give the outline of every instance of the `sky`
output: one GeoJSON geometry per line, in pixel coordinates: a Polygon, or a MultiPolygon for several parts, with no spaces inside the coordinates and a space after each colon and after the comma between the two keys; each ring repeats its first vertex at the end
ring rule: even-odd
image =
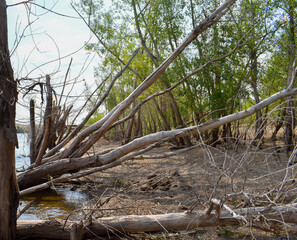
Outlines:
{"type": "MultiPolygon", "coordinates": [[[[70,17],[61,16],[48,11],[40,7],[31,5],[31,15],[24,4],[8,7],[7,11],[8,19],[8,29],[9,45],[12,65],[14,70],[15,79],[30,78],[35,79],[50,73],[53,86],[60,86],[64,80],[69,64],[71,57],[73,59],[67,82],[66,93],[73,87],[71,96],[76,96],[82,94],[84,89],[84,81],[93,88],[94,86],[94,67],[98,65],[100,61],[99,57],[93,53],[89,53],[84,50],[84,44],[89,41],[96,42],[89,29],[71,6],[71,0],[35,0],[34,2],[51,10],[70,17]],[[72,86],[74,79],[78,80],[76,84],[72,86]],[[32,22],[29,26],[27,22],[32,22]]],[[[25,90],[20,91],[17,107],[16,119],[17,123],[27,123],[29,119],[29,101],[31,97],[35,98],[36,105],[40,105],[41,101],[40,97],[31,95],[23,98],[22,94],[25,90]]],[[[86,98],[84,97],[77,98],[68,98],[75,100],[75,107],[78,108],[86,98]]],[[[30,82],[22,79],[19,84],[20,88],[28,87],[30,82]]],[[[14,0],[6,0],[7,5],[23,2],[14,0]]],[[[57,94],[62,91],[62,87],[56,87],[57,94]]]]}

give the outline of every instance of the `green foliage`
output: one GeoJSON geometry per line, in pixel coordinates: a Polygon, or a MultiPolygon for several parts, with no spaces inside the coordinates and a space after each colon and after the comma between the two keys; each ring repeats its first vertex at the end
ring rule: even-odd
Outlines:
{"type": "Polygon", "coordinates": [[[104,117],[105,114],[102,112],[97,112],[95,113],[94,113],[92,117],[87,121],[87,125],[91,125],[96,122],[100,120],[104,117]]]}
{"type": "MultiPolygon", "coordinates": [[[[288,31],[288,16],[290,8],[295,2],[290,0],[282,1],[244,0],[239,2],[215,25],[196,39],[173,63],[153,86],[141,95],[138,102],[157,91],[161,91],[173,85],[206,63],[228,53],[240,44],[236,52],[230,56],[208,66],[172,91],[178,107],[184,121],[189,121],[196,115],[199,121],[204,118],[206,120],[217,117],[221,117],[254,104],[257,93],[260,100],[286,87],[289,60],[288,51],[290,35],[288,31]]],[[[105,109],[109,111],[127,97],[155,68],[159,66],[180,43],[183,38],[201,21],[222,3],[217,0],[206,1],[198,0],[187,1],[183,0],[114,0],[111,5],[106,6],[103,1],[83,1],[79,2],[81,11],[89,21],[90,26],[97,34],[98,42],[87,44],[87,51],[96,52],[102,56],[102,64],[96,70],[96,77],[104,79],[110,72],[114,74],[122,68],[136,48],[140,47],[141,51],[135,58],[130,66],[133,71],[126,71],[116,83],[105,103],[105,109]]],[[[142,117],[142,123],[144,127],[153,131],[163,125],[161,117],[156,113],[156,104],[148,103],[143,106],[142,117]]],[[[177,127],[176,117],[171,112],[172,100],[166,94],[156,99],[170,127],[177,127]]],[[[93,122],[103,117],[101,113],[92,119],[93,122]]],[[[296,20],[296,10],[293,16],[296,20]]]]}

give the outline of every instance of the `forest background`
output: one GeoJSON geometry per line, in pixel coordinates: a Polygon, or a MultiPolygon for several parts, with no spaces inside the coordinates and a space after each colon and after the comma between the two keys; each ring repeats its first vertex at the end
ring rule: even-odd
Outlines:
{"type": "MultiPolygon", "coordinates": [[[[288,86],[292,79],[293,67],[296,56],[296,4],[292,1],[239,1],[214,27],[197,38],[190,47],[186,49],[154,85],[139,98],[139,102],[157,91],[164,91],[180,81],[179,86],[174,88],[166,94],[155,98],[144,106],[135,116],[134,128],[131,122],[129,129],[133,127],[135,132],[125,134],[136,136],[140,136],[148,133],[180,127],[188,126],[194,123],[200,123],[246,109],[288,86]]],[[[103,2],[86,1],[81,3],[82,14],[88,17],[88,24],[98,39],[98,43],[92,44],[87,44],[87,51],[99,53],[103,58],[103,64],[95,70],[95,76],[102,76],[106,77],[116,69],[120,69],[135,49],[140,47],[141,49],[129,69],[113,87],[105,104],[105,109],[110,110],[123,100],[158,66],[176,49],[180,42],[194,26],[220,5],[220,1],[142,1],[116,1],[109,8],[105,8],[103,2]]],[[[246,120],[242,124],[250,124],[255,123],[256,138],[261,139],[264,133],[264,123],[269,118],[273,119],[275,125],[283,124],[283,118],[286,114],[286,98],[267,107],[264,112],[258,111],[256,115],[246,120]],[[277,105],[279,110],[272,111],[277,105]]],[[[226,124],[221,130],[217,129],[210,133],[211,142],[215,142],[220,138],[238,137],[239,125],[226,124]]],[[[98,110],[90,122],[98,121],[104,114],[98,110]]],[[[293,140],[292,133],[287,133],[288,138],[284,145],[291,145],[293,140]]],[[[286,129],[295,129],[289,121],[286,129]]],[[[121,139],[125,136],[116,136],[121,139]]]]}
{"type": "MultiPolygon", "coordinates": [[[[143,128],[135,131],[134,136],[140,134],[136,131],[154,132],[192,124],[194,120],[199,123],[245,109],[288,86],[288,79],[291,74],[296,52],[295,42],[296,34],[295,20],[296,10],[294,1],[243,1],[234,8],[212,29],[198,38],[179,58],[151,89],[140,97],[139,102],[156,91],[167,89],[182,79],[182,84],[163,96],[159,97],[144,106],[141,112],[143,128]],[[192,74],[199,67],[234,50],[233,54],[192,74]]],[[[138,47],[142,48],[129,68],[134,70],[126,71],[112,89],[108,99],[89,123],[93,123],[128,96],[177,46],[190,30],[210,12],[222,3],[218,1],[173,1],[135,2],[115,1],[111,4],[104,1],[82,1],[77,7],[86,20],[87,25],[78,20],[79,16],[69,15],[73,17],[70,21],[80,22],[94,34],[85,42],[89,57],[80,56],[74,59],[67,85],[76,80],[75,88],[81,90],[85,81],[86,91],[82,93],[76,90],[68,101],[77,102],[91,94],[94,84],[90,79],[94,67],[97,87],[111,74],[115,75],[138,47]]],[[[44,51],[49,52],[49,48],[43,47],[49,43],[36,44],[31,54],[25,55],[17,52],[19,46],[11,51],[19,56],[17,61],[13,61],[14,65],[24,66],[16,69],[16,77],[20,79],[25,78],[36,79],[51,68],[53,73],[52,85],[58,94],[62,91],[63,76],[68,66],[67,58],[63,56],[64,45],[60,51],[58,44],[63,42],[51,39],[51,49],[59,53],[55,56],[51,51],[52,58],[50,62],[39,59],[46,66],[29,66],[26,60],[24,65],[20,59],[28,59],[37,52],[40,56],[45,57],[44,51]]],[[[36,12],[39,6],[34,6],[28,19],[34,28],[34,22],[38,22],[35,15],[42,17],[46,12],[36,12]]],[[[33,39],[41,35],[46,36],[46,32],[29,33],[29,28],[23,33],[33,39]]],[[[83,45],[81,37],[89,34],[77,34],[81,41],[72,41],[71,45],[76,44],[74,49],[80,49],[83,45]]],[[[262,115],[259,111],[256,116],[257,130],[263,121],[262,115]]],[[[272,114],[280,119],[286,114],[276,111],[272,114]]],[[[26,105],[28,110],[30,95],[25,102],[20,98],[21,105],[26,105]]],[[[218,140],[218,132],[212,131],[212,141],[218,140]]],[[[230,125],[224,127],[225,135],[230,133],[230,125]]],[[[104,83],[102,88],[107,88],[107,82],[112,80],[112,75],[104,83]]],[[[25,92],[27,86],[23,86],[21,90],[25,92]]],[[[18,118],[19,122],[23,116],[29,114],[23,114],[18,118]]],[[[280,103],[270,106],[271,110],[280,103]]],[[[66,18],[59,15],[55,18],[66,18]]],[[[54,3],[51,7],[56,10],[54,3]]],[[[67,10],[65,15],[71,12],[67,10]]]]}

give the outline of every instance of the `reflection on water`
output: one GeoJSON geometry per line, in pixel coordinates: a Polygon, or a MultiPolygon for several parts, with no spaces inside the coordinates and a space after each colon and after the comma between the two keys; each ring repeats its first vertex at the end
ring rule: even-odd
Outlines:
{"type": "Polygon", "coordinates": [[[59,188],[55,190],[51,189],[42,191],[28,195],[24,196],[22,199],[22,203],[21,208],[25,205],[32,200],[34,200],[33,204],[19,219],[26,220],[32,219],[39,220],[45,220],[55,218],[63,220],[66,220],[67,216],[76,209],[80,205],[88,200],[88,195],[83,193],[72,191],[67,188],[59,188]]]}
{"type": "Polygon", "coordinates": [[[54,218],[52,217],[60,218],[67,214],[68,213],[74,211],[73,207],[65,201],[64,197],[58,194],[53,190],[49,190],[47,191],[43,191],[25,196],[22,199],[23,204],[21,205],[26,205],[29,201],[34,200],[34,201],[33,205],[19,218],[24,220],[27,219],[38,219],[40,220],[54,218]]]}
{"type": "MultiPolygon", "coordinates": [[[[88,195],[84,193],[76,191],[72,191],[68,188],[58,188],[54,190],[52,189],[45,190],[25,196],[21,200],[19,209],[21,209],[28,203],[32,200],[34,200],[33,204],[25,213],[21,215],[20,220],[46,220],[55,218],[57,219],[66,220],[69,214],[73,212],[76,209],[82,207],[83,203],[86,203],[88,199],[88,195]]],[[[19,133],[18,135],[19,147],[16,151],[16,167],[18,171],[25,169],[29,166],[30,162],[29,153],[29,145],[28,134],[19,133]]]]}

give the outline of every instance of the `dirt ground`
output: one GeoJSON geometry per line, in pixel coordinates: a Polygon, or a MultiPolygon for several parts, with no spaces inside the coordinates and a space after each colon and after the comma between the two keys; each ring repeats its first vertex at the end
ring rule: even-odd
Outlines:
{"type": "MultiPolygon", "coordinates": [[[[294,179],[294,166],[287,172],[289,157],[280,147],[274,147],[268,142],[260,149],[256,146],[251,146],[249,142],[243,142],[237,143],[231,142],[227,144],[223,142],[215,147],[201,146],[177,155],[154,159],[153,155],[174,152],[170,145],[164,145],[146,153],[150,158],[139,159],[127,161],[120,166],[83,178],[76,186],[81,191],[87,191],[91,193],[93,202],[97,204],[97,209],[94,213],[94,217],[135,214],[155,214],[175,212],[182,212],[188,210],[202,210],[207,209],[209,198],[223,199],[227,194],[243,192],[247,194],[235,194],[227,199],[226,204],[233,209],[251,206],[267,206],[270,200],[274,199],[286,174],[288,179],[294,179]]],[[[278,224],[264,230],[247,228],[242,226],[201,228],[187,231],[166,231],[155,233],[132,234],[112,237],[112,239],[288,239],[297,239],[297,228],[293,225],[286,225],[287,231],[284,231],[285,224],[278,224]]],[[[297,199],[296,189],[294,187],[275,204],[289,203],[297,199]]],[[[96,151],[117,146],[121,144],[102,140],[96,147],[96,151]]],[[[283,187],[287,190],[291,185],[292,181],[283,187]]]]}

